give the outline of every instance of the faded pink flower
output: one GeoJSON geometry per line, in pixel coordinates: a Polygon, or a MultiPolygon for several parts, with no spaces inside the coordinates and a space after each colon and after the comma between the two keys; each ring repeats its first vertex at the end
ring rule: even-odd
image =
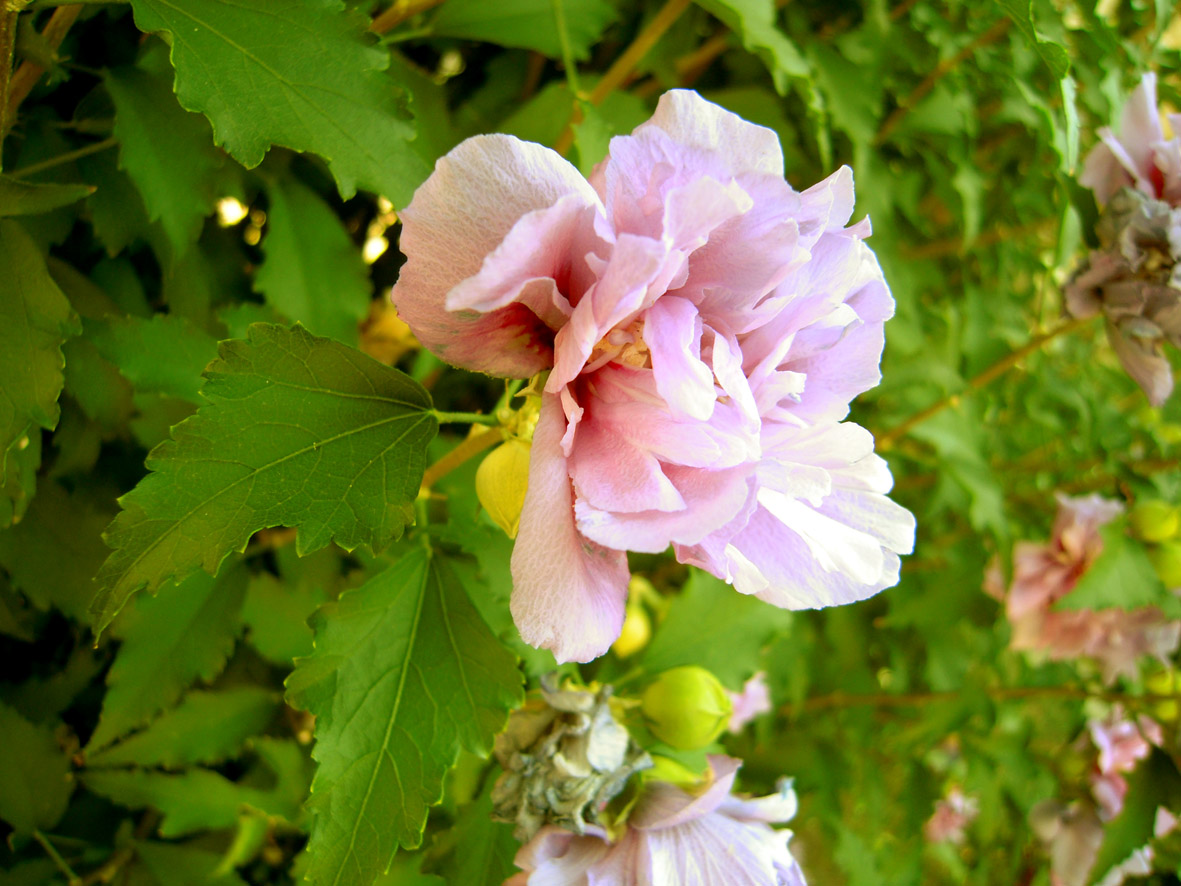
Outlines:
{"type": "Polygon", "coordinates": [[[518,851],[515,862],[523,871],[506,881],[505,886],[729,886],[806,886],[801,869],[788,849],[789,831],[772,829],[769,823],[784,822],[794,816],[798,803],[789,785],[779,794],[757,799],[744,799],[730,794],[740,761],[723,755],[710,757],[712,782],[704,792],[696,796],[668,783],[650,784],[629,817],[625,830],[613,844],[599,828],[592,828],[583,836],[549,825],[518,851]]]}
{"type": "Polygon", "coordinates": [[[1051,799],[1036,804],[1030,812],[1030,823],[1034,832],[1044,844],[1050,856],[1051,868],[1051,886],[1086,886],[1104,836],[1103,825],[1094,809],[1088,805],[1076,801],[1067,805],[1051,799]]]}
{"type": "Polygon", "coordinates": [[[965,795],[959,786],[954,786],[948,791],[947,796],[937,801],[932,815],[924,825],[924,836],[930,842],[949,842],[957,844],[964,842],[965,828],[977,817],[979,810],[976,798],[965,795]]]}
{"type": "MultiPolygon", "coordinates": [[[[1101,141],[1087,156],[1079,180],[1083,185],[1092,189],[1099,203],[1106,203],[1122,188],[1132,188],[1151,198],[1162,200],[1172,205],[1181,204],[1181,138],[1165,139],[1156,99],[1156,74],[1145,73],[1123,109],[1118,137],[1108,126],[1097,131],[1101,141]]],[[[1169,123],[1175,134],[1181,131],[1181,115],[1169,114],[1169,123]]]]}
{"type": "Polygon", "coordinates": [[[811,608],[861,600],[898,581],[899,555],[913,548],[914,517],[886,497],[893,481],[868,432],[843,420],[853,397],[878,383],[884,324],[894,305],[872,252],[863,244],[867,223],[845,228],[853,207],[852,177],[847,167],[802,194],[786,184],[778,138],[686,90],[663,95],[653,119],[618,139],[588,181],[554,151],[499,134],[468,139],[443,158],[404,212],[401,245],[408,259],[392,295],[400,314],[424,344],[454,365],[517,378],[549,371],[532,448],[529,483],[512,560],[514,619],[525,641],[551,649],[559,661],[587,661],[605,652],[622,628],[628,580],[627,550],[658,553],[672,545],[679,560],[701,566],[746,593],[787,608],[811,608]]]}
{"type": "Polygon", "coordinates": [[[736,693],[728,693],[732,707],[731,717],[727,727],[728,732],[736,733],[742,730],[745,725],[760,715],[772,710],[770,694],[766,681],[766,673],[759,671],[746,681],[741,691],[736,693]]]}
{"type": "Polygon", "coordinates": [[[1137,762],[1149,756],[1152,744],[1161,744],[1163,738],[1159,724],[1142,714],[1136,721],[1126,720],[1118,710],[1105,720],[1091,720],[1088,725],[1092,740],[1099,752],[1097,764],[1090,777],[1093,795],[1098,805],[1101,819],[1108,822],[1120,814],[1129,787],[1122,774],[1134,771],[1137,762]]]}
{"type": "Polygon", "coordinates": [[[1052,605],[1072,591],[1100,553],[1103,545],[1099,529],[1122,511],[1121,504],[1098,497],[1074,498],[1058,495],[1059,510],[1049,543],[1018,542],[1014,550],[1014,577],[1004,604],[1012,627],[1012,649],[1042,652],[1054,661],[1085,657],[1097,659],[1109,683],[1121,675],[1135,677],[1140,658],[1148,654],[1164,660],[1181,642],[1181,622],[1167,620],[1158,608],[1053,611],[1052,605]]]}

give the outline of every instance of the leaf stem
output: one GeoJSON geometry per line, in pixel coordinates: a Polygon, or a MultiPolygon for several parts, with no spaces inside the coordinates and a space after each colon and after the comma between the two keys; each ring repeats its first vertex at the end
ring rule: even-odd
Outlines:
{"type": "MultiPolygon", "coordinates": [[[[590,93],[589,100],[592,105],[599,105],[631,76],[636,66],[689,6],[692,0],[666,0],[665,4],[641,31],[627,48],[615,61],[590,93]]],[[[564,156],[573,144],[573,125],[579,122],[580,111],[576,109],[563,133],[555,144],[555,150],[564,156]]]]}
{"type": "MultiPolygon", "coordinates": [[[[12,81],[18,18],[20,7],[11,8],[5,3],[0,6],[0,149],[2,148],[6,128],[4,124],[4,110],[7,106],[12,81]]],[[[3,156],[0,150],[0,170],[3,170],[3,156]]]]}
{"type": "Polygon", "coordinates": [[[911,416],[887,431],[877,436],[877,451],[883,452],[893,448],[910,430],[948,407],[957,405],[964,394],[984,387],[1016,365],[1027,356],[1041,348],[1050,341],[1060,336],[1076,330],[1090,323],[1094,317],[1070,319],[1052,330],[1034,337],[1026,344],[1002,358],[969,381],[965,390],[947,395],[930,406],[911,416]]]}
{"type": "Polygon", "coordinates": [[[443,412],[436,410],[431,410],[440,424],[453,423],[490,425],[498,425],[499,421],[496,416],[483,413],[457,412],[443,412]]]}
{"type": "Polygon", "coordinates": [[[34,829],[33,837],[42,847],[58,869],[67,879],[70,886],[78,886],[82,881],[60,854],[49,840],[47,836],[38,829],[34,829]]]}
{"type": "Polygon", "coordinates": [[[581,90],[578,78],[577,70],[569,37],[564,8],[564,0],[551,0],[555,23],[558,34],[566,80],[571,93],[577,98],[581,96],[581,90]]]}
{"type": "Polygon", "coordinates": [[[384,35],[412,16],[441,4],[445,0],[396,0],[390,7],[373,19],[369,30],[380,35],[384,35]]]}
{"type": "Polygon", "coordinates": [[[15,171],[10,175],[17,178],[30,176],[54,167],[65,164],[89,155],[101,152],[119,144],[117,137],[111,137],[103,140],[22,168],[15,171]]]}
{"type": "Polygon", "coordinates": [[[504,431],[497,427],[466,439],[455,448],[426,469],[421,486],[422,490],[428,490],[444,476],[478,454],[504,440],[504,431]]]}
{"type": "MultiPolygon", "coordinates": [[[[26,59],[12,75],[3,102],[0,106],[0,139],[6,133],[15,119],[18,108],[31,91],[46,69],[36,62],[26,59]]],[[[82,4],[72,3],[55,9],[40,36],[49,48],[56,53],[70,28],[82,10],[82,4]]],[[[27,4],[29,0],[17,0],[15,5],[18,10],[27,4]]]]}

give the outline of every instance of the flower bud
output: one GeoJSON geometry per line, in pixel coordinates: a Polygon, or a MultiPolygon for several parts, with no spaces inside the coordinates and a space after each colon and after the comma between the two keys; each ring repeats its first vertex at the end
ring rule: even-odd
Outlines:
{"type": "Polygon", "coordinates": [[[491,518],[512,538],[516,537],[528,484],[530,453],[530,444],[516,438],[510,438],[486,456],[477,471],[475,481],[477,497],[491,518]]]}
{"type": "Polygon", "coordinates": [[[624,658],[631,656],[647,645],[651,635],[651,624],[649,616],[642,606],[637,604],[628,604],[625,617],[620,635],[612,645],[612,649],[619,657],[624,658]]]}
{"type": "Polygon", "coordinates": [[[1130,514],[1131,525],[1135,534],[1140,538],[1149,542],[1162,542],[1177,535],[1181,525],[1181,515],[1176,507],[1160,500],[1146,500],[1137,505],[1130,514]]]}
{"type": "Polygon", "coordinates": [[[1167,588],[1181,588],[1181,541],[1167,540],[1153,548],[1149,549],[1149,557],[1156,572],[1167,588]]]}
{"type": "Polygon", "coordinates": [[[649,729],[656,738],[673,747],[685,750],[701,748],[715,740],[729,721],[732,711],[732,705],[728,693],[713,674],[697,666],[684,666],[665,671],[644,692],[641,701],[641,711],[649,729]]]}

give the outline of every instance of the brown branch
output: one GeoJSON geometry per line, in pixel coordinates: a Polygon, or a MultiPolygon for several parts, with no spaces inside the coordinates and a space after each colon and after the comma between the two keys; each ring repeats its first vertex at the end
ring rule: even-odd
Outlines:
{"type": "Polygon", "coordinates": [[[390,7],[373,19],[369,29],[376,34],[383,35],[392,30],[408,18],[441,4],[445,0],[396,0],[390,7]]]}
{"type": "Polygon", "coordinates": [[[466,439],[455,448],[426,469],[421,484],[422,490],[428,490],[440,479],[476,455],[504,440],[504,430],[498,427],[494,427],[466,439]]]}
{"type": "MultiPolygon", "coordinates": [[[[43,66],[27,58],[12,75],[4,101],[0,106],[0,139],[8,131],[15,119],[18,108],[31,91],[46,70],[43,66]]],[[[59,48],[66,34],[83,9],[79,3],[57,7],[40,35],[54,53],[59,48]]]]}
{"type": "Polygon", "coordinates": [[[1002,17],[990,28],[953,56],[940,62],[928,75],[899,105],[886,119],[875,138],[874,145],[878,146],[887,140],[904,118],[934,87],[942,78],[983,47],[996,41],[1008,31],[1011,21],[1008,17],[1002,17]]]}
{"type": "MultiPolygon", "coordinates": [[[[923,706],[963,700],[967,693],[964,689],[944,692],[884,693],[872,693],[856,694],[839,691],[808,699],[797,705],[787,704],[780,709],[787,716],[822,710],[857,707],[894,708],[923,706]]],[[[1050,686],[1046,687],[996,687],[983,690],[981,695],[993,701],[1017,701],[1051,699],[1097,699],[1110,702],[1139,702],[1151,704],[1178,700],[1179,696],[1174,694],[1163,695],[1149,694],[1134,696],[1125,693],[1094,691],[1072,686],[1050,686]]]]}

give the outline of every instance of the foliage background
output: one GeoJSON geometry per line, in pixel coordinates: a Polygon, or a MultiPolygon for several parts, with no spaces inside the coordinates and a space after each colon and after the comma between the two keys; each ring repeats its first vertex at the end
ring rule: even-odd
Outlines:
{"type": "MultiPolygon", "coordinates": [[[[1096,323],[1061,334],[1061,284],[1092,236],[1095,207],[1073,178],[1098,126],[1109,123],[1143,70],[1160,71],[1162,99],[1179,105],[1181,21],[1170,2],[713,0],[461,0],[342,4],[333,0],[133,0],[129,3],[32,4],[0,13],[0,50],[12,41],[15,65],[3,91],[0,197],[0,681],[1,877],[5,883],[383,883],[498,883],[513,870],[511,828],[488,821],[486,749],[509,709],[554,661],[520,643],[507,612],[509,542],[478,508],[471,460],[435,484],[436,497],[413,512],[418,474],[466,436],[453,422],[437,438],[431,411],[492,411],[501,383],[448,368],[417,347],[385,301],[399,267],[397,214],[441,154],[470,134],[498,131],[560,147],[586,172],[604,155],[609,138],[644,121],[662,90],[683,85],[780,134],[790,183],[803,189],[847,162],[899,311],[888,327],[882,385],[855,404],[853,418],[875,430],[897,478],[896,497],[918,516],[919,540],[899,586],[855,607],[791,614],[766,609],[663,557],[632,558],[659,591],[652,644],[628,662],[611,656],[582,670],[603,680],[693,662],[713,669],[731,689],[765,669],[777,710],[724,745],[744,760],[743,787],[761,792],[789,773],[802,800],[793,843],[811,883],[1049,883],[1048,858],[1027,823],[1037,801],[1087,795],[1084,721],[1119,700],[1164,722],[1167,746],[1134,776],[1125,813],[1110,825],[1094,880],[1148,838],[1156,803],[1177,800],[1176,706],[1145,687],[1161,667],[1107,688],[1091,664],[1034,663],[1010,651],[1002,606],[982,592],[986,564],[1021,538],[1047,538],[1057,490],[1180,501],[1181,405],[1154,410],[1120,370],[1096,323]],[[372,475],[345,476],[356,525],[300,496],[301,480],[356,470],[355,455],[300,442],[373,423],[402,433],[382,489],[372,475]],[[926,843],[922,825],[952,784],[978,799],[980,813],[962,845],[926,843]],[[247,493],[211,462],[271,463],[285,446],[308,457],[247,493]],[[456,698],[469,665],[440,651],[453,628],[479,661],[480,704],[456,698]],[[362,386],[385,399],[345,416],[334,394],[362,386]],[[397,760],[416,760],[409,774],[381,762],[394,733],[397,760]],[[187,503],[220,495],[206,524],[187,503]],[[413,516],[430,531],[400,535],[413,516]],[[401,376],[344,348],[358,347],[401,376]]],[[[1175,882],[1180,853],[1160,847],[1156,882],[1175,882]]],[[[1101,605],[1131,605],[1114,585],[1101,605]]]]}

